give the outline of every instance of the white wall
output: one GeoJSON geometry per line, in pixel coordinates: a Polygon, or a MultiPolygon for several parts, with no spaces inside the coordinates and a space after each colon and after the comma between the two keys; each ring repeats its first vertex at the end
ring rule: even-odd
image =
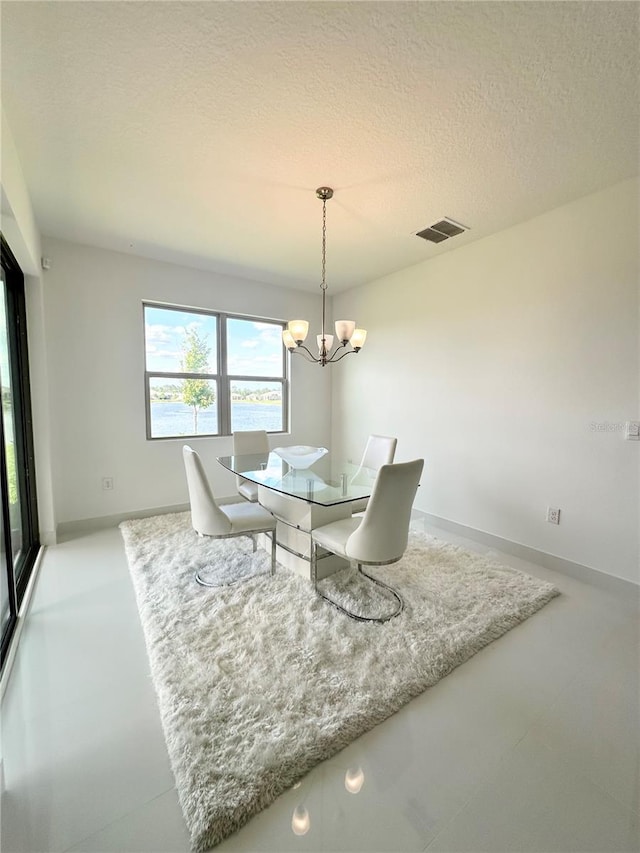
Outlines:
{"type": "Polygon", "coordinates": [[[357,459],[370,431],[399,436],[397,460],[423,456],[426,465],[415,506],[424,511],[638,583],[638,545],[640,442],[625,441],[619,424],[640,417],[638,343],[638,182],[627,181],[552,211],[527,222],[333,298],[333,316],[351,317],[370,332],[364,351],[333,373],[333,411],[344,416],[335,419],[332,445],[357,459]],[[548,505],[562,508],[560,527],[544,521],[548,505]]]}
{"type": "MultiPolygon", "coordinates": [[[[147,300],[282,319],[300,316],[312,319],[320,316],[321,305],[319,296],[45,238],[42,251],[51,261],[51,269],[44,274],[46,324],[51,405],[54,498],[58,523],[175,505],[188,501],[182,458],[183,439],[147,441],[146,437],[144,395],[144,354],[142,300],[147,300]],[[115,487],[112,492],[102,490],[101,477],[113,476],[115,487]]],[[[292,360],[291,434],[272,436],[271,444],[328,443],[330,436],[330,378],[327,372],[296,358],[292,360]]],[[[217,456],[231,453],[232,443],[228,436],[188,440],[201,453],[215,492],[221,497],[235,494],[235,479],[215,461],[217,456]]]]}

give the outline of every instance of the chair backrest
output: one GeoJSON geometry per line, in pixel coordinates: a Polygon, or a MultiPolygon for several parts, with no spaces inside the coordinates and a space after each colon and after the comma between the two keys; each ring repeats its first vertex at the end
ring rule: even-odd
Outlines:
{"type": "MultiPolygon", "coordinates": [[[[372,476],[371,471],[377,472],[383,464],[389,464],[393,462],[397,443],[397,439],[393,437],[371,434],[368,439],[360,465],[356,472],[351,479],[352,484],[370,485],[372,481],[372,476]]],[[[364,509],[366,504],[366,499],[361,508],[364,509]]]]}
{"type": "Polygon", "coordinates": [[[202,535],[217,536],[223,536],[231,531],[231,523],[229,519],[219,508],[212,493],[209,482],[198,453],[186,444],[183,448],[183,456],[186,472],[193,528],[202,535]]]}
{"type": "Polygon", "coordinates": [[[372,469],[377,471],[383,464],[390,464],[393,462],[397,444],[397,438],[373,434],[369,436],[361,462],[361,467],[372,469]]]}
{"type": "Polygon", "coordinates": [[[417,459],[409,462],[381,465],[375,484],[361,523],[347,541],[345,549],[347,555],[355,561],[374,562],[392,562],[401,558],[407,546],[412,506],[419,483],[424,464],[424,459],[417,459]]]}
{"type": "MultiPolygon", "coordinates": [[[[233,432],[233,451],[234,455],[256,454],[265,454],[265,463],[270,451],[267,432],[264,430],[248,430],[248,431],[233,432]]],[[[238,487],[243,483],[247,481],[240,476],[236,476],[236,482],[238,487]]]]}

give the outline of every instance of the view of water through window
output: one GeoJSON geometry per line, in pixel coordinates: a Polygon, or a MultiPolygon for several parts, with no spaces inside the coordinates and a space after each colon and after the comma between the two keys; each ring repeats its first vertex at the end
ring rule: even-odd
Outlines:
{"type": "MultiPolygon", "coordinates": [[[[204,435],[218,432],[216,407],[201,410],[198,415],[197,432],[194,432],[194,415],[190,408],[179,402],[151,402],[151,414],[154,437],[163,437],[200,434],[204,435]]],[[[282,405],[242,403],[231,402],[232,430],[237,431],[259,429],[270,431],[282,431],[282,405]]]]}

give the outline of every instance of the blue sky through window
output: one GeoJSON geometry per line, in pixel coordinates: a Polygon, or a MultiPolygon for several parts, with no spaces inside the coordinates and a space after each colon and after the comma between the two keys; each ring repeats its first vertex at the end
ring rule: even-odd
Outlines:
{"type": "Polygon", "coordinates": [[[227,371],[229,375],[272,376],[281,376],[283,371],[282,326],[264,322],[232,318],[227,320],[227,371]]]}
{"type": "Polygon", "coordinates": [[[182,363],[187,331],[195,330],[210,349],[209,360],[209,373],[217,373],[216,318],[207,315],[145,306],[145,333],[146,367],[149,372],[179,372],[183,370],[182,363]]]}
{"type": "MultiPolygon", "coordinates": [[[[216,357],[217,349],[215,317],[204,314],[145,306],[145,330],[146,370],[152,372],[181,372],[186,333],[193,329],[210,349],[209,372],[217,373],[216,357]]],[[[280,325],[258,321],[230,317],[227,321],[227,371],[229,375],[262,376],[281,376],[283,371],[283,355],[280,325]]]]}

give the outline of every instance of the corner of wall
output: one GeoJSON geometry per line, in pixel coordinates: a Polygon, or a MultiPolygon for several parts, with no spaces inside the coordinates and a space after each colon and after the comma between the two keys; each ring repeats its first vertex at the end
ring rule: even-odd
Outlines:
{"type": "Polygon", "coordinates": [[[2,190],[2,208],[1,227],[3,233],[24,274],[39,275],[41,253],[40,236],[33,211],[19,156],[4,109],[2,109],[1,120],[1,144],[2,166],[1,184],[2,190]]]}

